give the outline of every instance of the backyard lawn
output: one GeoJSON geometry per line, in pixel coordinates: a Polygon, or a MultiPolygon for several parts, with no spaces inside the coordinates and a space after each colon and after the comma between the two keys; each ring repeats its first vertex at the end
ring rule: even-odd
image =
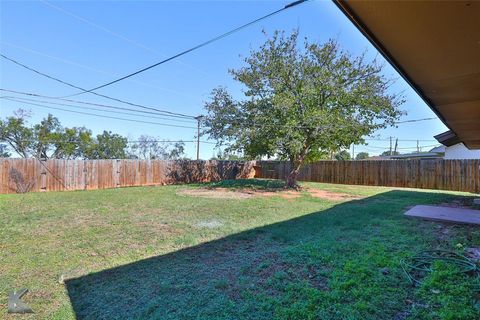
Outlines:
{"type": "Polygon", "coordinates": [[[186,185],[113,189],[106,190],[0,195],[0,318],[15,319],[313,319],[480,319],[480,302],[474,290],[479,281],[439,262],[419,286],[412,287],[401,267],[400,261],[428,248],[462,251],[464,247],[480,246],[480,228],[448,225],[405,218],[402,213],[412,205],[471,201],[467,194],[420,190],[307,183],[301,192],[270,191],[280,186],[278,182],[266,180],[247,180],[204,185],[186,185]],[[31,289],[23,299],[34,311],[33,315],[13,316],[6,313],[8,291],[24,287],[31,289]]]}

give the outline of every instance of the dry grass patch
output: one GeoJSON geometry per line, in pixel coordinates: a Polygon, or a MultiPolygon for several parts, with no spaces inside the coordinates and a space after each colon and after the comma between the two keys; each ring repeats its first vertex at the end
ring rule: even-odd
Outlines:
{"type": "Polygon", "coordinates": [[[365,197],[350,195],[352,194],[334,192],[318,189],[309,188],[307,190],[310,194],[312,197],[324,199],[334,201],[351,200],[355,200],[364,198],[365,197]]]}
{"type": "Polygon", "coordinates": [[[361,199],[363,197],[355,196],[350,194],[334,192],[312,188],[304,188],[300,190],[274,189],[263,189],[259,190],[243,188],[230,189],[221,187],[217,188],[207,187],[208,188],[184,189],[177,192],[178,195],[194,197],[199,197],[217,199],[249,199],[255,197],[265,197],[278,196],[284,199],[295,199],[300,198],[303,194],[308,194],[315,198],[318,198],[333,201],[337,201],[361,199]]]}
{"type": "Polygon", "coordinates": [[[254,197],[253,192],[245,192],[241,190],[236,190],[234,191],[224,188],[206,189],[208,188],[200,188],[196,189],[187,189],[181,190],[177,192],[178,195],[194,197],[199,197],[215,199],[246,199],[254,197]]]}

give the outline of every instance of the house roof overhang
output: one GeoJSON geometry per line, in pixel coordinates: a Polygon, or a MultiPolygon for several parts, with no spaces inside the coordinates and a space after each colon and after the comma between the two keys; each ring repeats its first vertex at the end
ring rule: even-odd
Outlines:
{"type": "Polygon", "coordinates": [[[456,134],[450,130],[445,132],[444,132],[433,137],[438,141],[438,142],[446,146],[451,146],[457,144],[461,142],[456,134]]]}
{"type": "Polygon", "coordinates": [[[459,142],[463,142],[468,148],[480,148],[480,2],[474,1],[356,1],[332,0],[371,42],[423,99],[450,130],[459,142]]]}

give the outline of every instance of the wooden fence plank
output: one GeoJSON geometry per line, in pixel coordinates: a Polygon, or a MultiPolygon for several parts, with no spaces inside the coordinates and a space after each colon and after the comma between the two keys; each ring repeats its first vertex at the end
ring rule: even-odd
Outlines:
{"type": "MultiPolygon", "coordinates": [[[[242,171],[242,162],[222,161],[183,161],[139,160],[52,160],[42,161],[35,159],[21,159],[1,158],[0,163],[0,193],[16,193],[17,187],[11,176],[13,171],[21,174],[25,184],[31,184],[30,191],[46,191],[87,190],[148,185],[158,185],[175,183],[202,182],[223,179],[232,179],[242,171]]],[[[347,184],[436,189],[480,193],[480,159],[474,160],[402,160],[368,161],[321,161],[309,164],[301,169],[300,180],[307,181],[347,184]]],[[[281,161],[260,161],[256,164],[260,166],[260,178],[284,179],[290,169],[290,163],[281,161]]]]}
{"type": "MultiPolygon", "coordinates": [[[[360,185],[403,187],[471,192],[480,194],[480,159],[470,160],[452,160],[430,159],[428,160],[405,160],[357,161],[319,161],[305,165],[298,180],[305,181],[360,185]]],[[[261,167],[261,178],[282,179],[288,172],[288,163],[279,161],[260,161],[256,163],[261,167]]]]}
{"type": "Polygon", "coordinates": [[[25,184],[31,184],[30,191],[36,192],[43,191],[89,190],[135,186],[158,185],[177,183],[205,182],[242,177],[246,178],[252,176],[253,164],[248,162],[220,161],[188,161],[134,160],[65,160],[52,159],[43,161],[35,159],[22,159],[0,158],[0,193],[15,193],[20,182],[12,180],[12,172],[16,172],[23,180],[25,184]],[[244,171],[243,168],[251,168],[244,171]]]}

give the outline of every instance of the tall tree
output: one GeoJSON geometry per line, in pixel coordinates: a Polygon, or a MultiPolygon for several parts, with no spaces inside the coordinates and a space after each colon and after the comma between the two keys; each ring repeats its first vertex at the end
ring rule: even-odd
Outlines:
{"type": "Polygon", "coordinates": [[[63,135],[63,129],[58,118],[57,118],[50,114],[42,120],[39,124],[35,124],[32,129],[33,129],[33,140],[32,144],[33,150],[33,156],[39,158],[49,158],[50,153],[52,150],[53,145],[54,147],[53,141],[56,140],[63,135]]]}
{"type": "Polygon", "coordinates": [[[0,121],[0,142],[6,143],[15,153],[24,158],[32,157],[41,158],[59,158],[70,159],[82,157],[85,144],[91,141],[91,132],[85,128],[66,128],[62,127],[58,119],[50,114],[38,123],[33,125],[28,124],[29,113],[19,108],[12,116],[0,121]]]}
{"type": "Polygon", "coordinates": [[[230,153],[225,151],[219,150],[216,155],[215,157],[215,155],[210,159],[213,160],[229,160],[234,161],[245,160],[245,158],[243,155],[234,153],[230,153]]]}
{"type": "Polygon", "coordinates": [[[83,152],[85,158],[92,159],[122,159],[126,158],[126,150],[128,141],[127,138],[122,136],[118,134],[115,134],[110,131],[104,131],[103,133],[96,136],[96,138],[85,146],[85,150],[83,152]]]}
{"type": "Polygon", "coordinates": [[[33,151],[34,147],[34,136],[33,129],[27,126],[28,113],[24,109],[20,109],[15,111],[13,116],[8,117],[4,120],[0,120],[0,141],[5,143],[16,153],[22,157],[25,158],[29,157],[33,151]]]}
{"type": "Polygon", "coordinates": [[[180,159],[185,157],[185,143],[182,141],[178,142],[176,142],[172,145],[170,146],[169,150],[168,159],[171,160],[175,160],[180,159]]]}
{"type": "Polygon", "coordinates": [[[141,135],[136,143],[131,145],[129,151],[130,157],[141,159],[159,159],[163,160],[178,159],[184,156],[185,152],[185,145],[182,141],[173,143],[159,140],[158,138],[146,135],[141,135]]]}
{"type": "Polygon", "coordinates": [[[92,132],[84,127],[74,127],[72,128],[64,128],[60,134],[53,135],[52,140],[53,150],[51,158],[66,159],[70,159],[85,158],[85,151],[89,149],[93,143],[92,132]]]}
{"type": "Polygon", "coordinates": [[[342,161],[351,160],[351,156],[349,152],[345,150],[343,150],[335,154],[335,159],[339,161],[342,161]]]}
{"type": "Polygon", "coordinates": [[[395,155],[393,156],[400,155],[400,152],[392,150],[393,151],[387,150],[383,152],[379,155],[382,156],[388,156],[395,155]]]}
{"type": "Polygon", "coordinates": [[[135,158],[144,159],[162,159],[167,156],[167,152],[165,146],[163,145],[154,137],[146,135],[141,135],[136,143],[131,146],[130,152],[135,158]]]}
{"type": "Polygon", "coordinates": [[[356,156],[356,160],[364,160],[368,158],[369,158],[369,153],[365,152],[359,152],[356,156]]]}
{"type": "Polygon", "coordinates": [[[293,32],[289,37],[280,32],[276,32],[257,50],[253,50],[245,60],[246,66],[229,72],[244,86],[244,99],[235,100],[225,88],[217,88],[213,90],[210,101],[205,104],[207,115],[204,119],[206,129],[202,132],[219,141],[219,145],[227,145],[226,152],[237,151],[251,158],[262,156],[271,157],[275,156],[289,161],[292,169],[286,178],[286,187],[297,187],[297,176],[302,165],[308,161],[316,160],[327,152],[348,148],[352,143],[359,144],[364,143],[363,137],[371,134],[376,130],[392,125],[402,114],[399,108],[404,101],[401,96],[387,91],[391,81],[382,75],[383,66],[375,61],[367,61],[365,54],[355,57],[341,50],[338,43],[332,39],[323,44],[311,43],[305,40],[302,46],[298,40],[298,32],[293,32]]]}

